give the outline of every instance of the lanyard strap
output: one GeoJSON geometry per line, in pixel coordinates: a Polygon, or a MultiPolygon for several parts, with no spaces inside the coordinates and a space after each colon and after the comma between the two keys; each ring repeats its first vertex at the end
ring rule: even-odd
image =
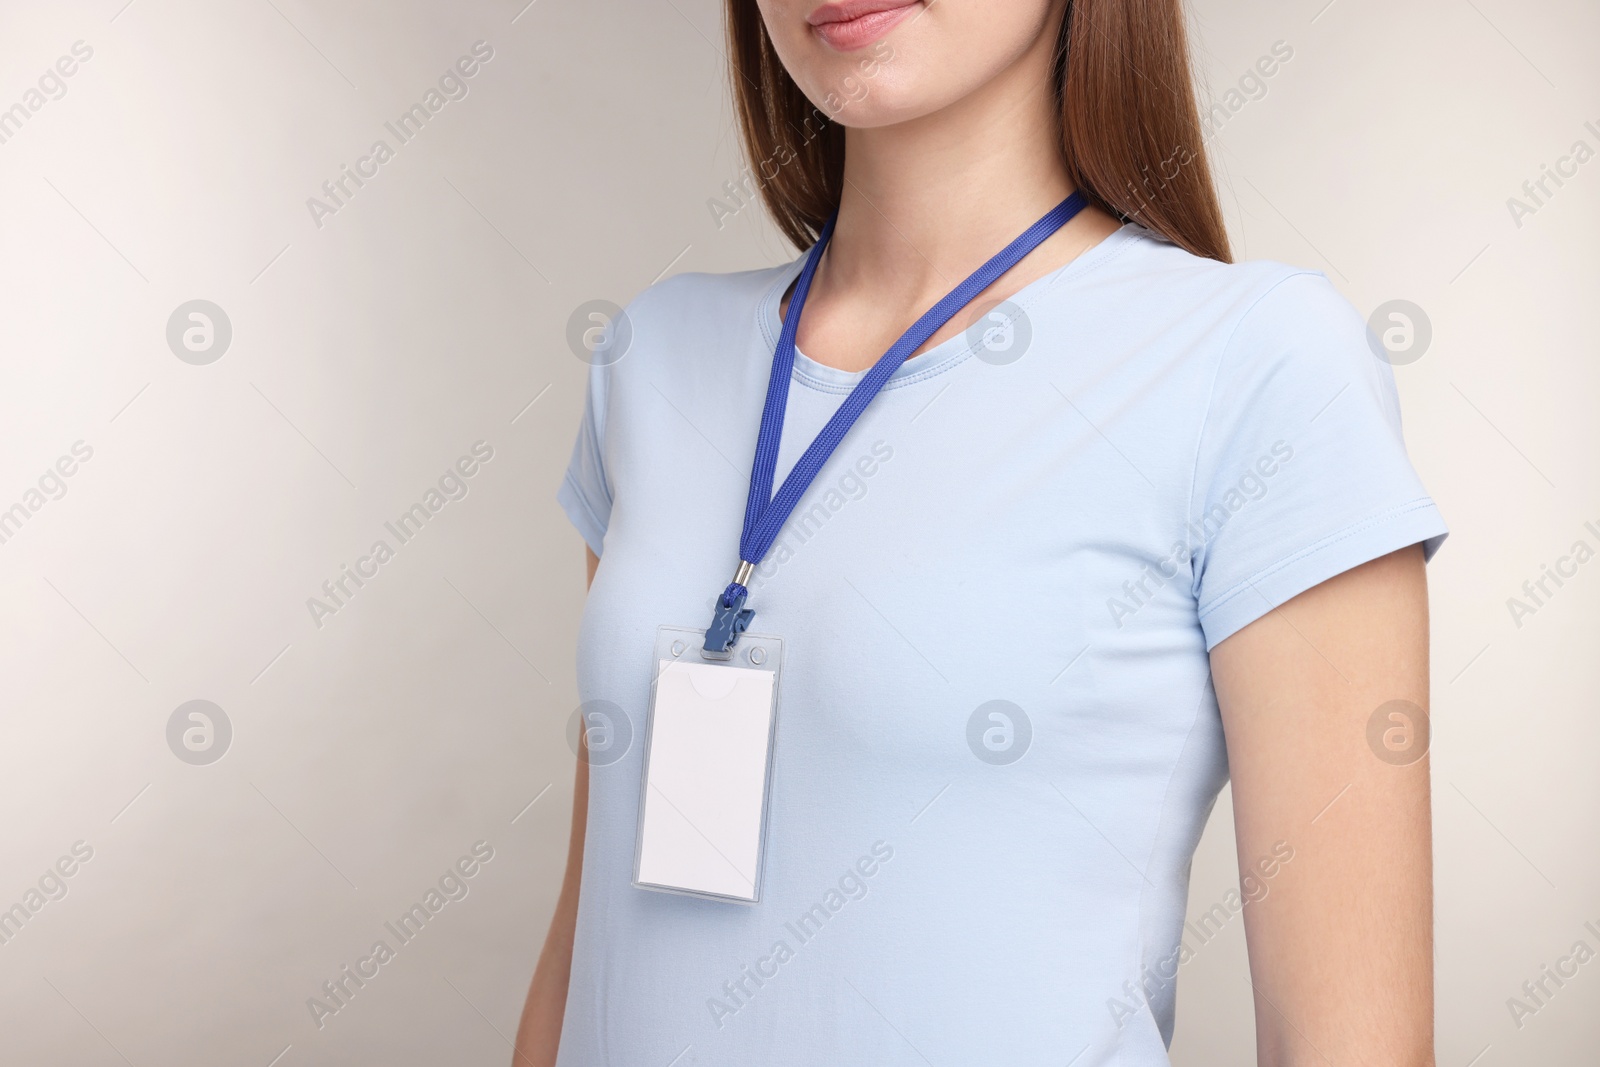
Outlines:
{"type": "Polygon", "coordinates": [[[740,544],[741,562],[734,579],[720,596],[712,626],[707,630],[706,652],[727,655],[740,634],[745,630],[754,611],[743,607],[748,591],[744,584],[768,551],[804,493],[856,421],[903,362],[978,295],[1078,213],[1087,202],[1076,190],[923,314],[865,374],[794,465],[774,497],[772,492],[795,354],[795,343],[799,321],[816,269],[834,231],[837,216],[830,217],[808,255],[796,284],[775,350],[756,446],[740,544]]]}

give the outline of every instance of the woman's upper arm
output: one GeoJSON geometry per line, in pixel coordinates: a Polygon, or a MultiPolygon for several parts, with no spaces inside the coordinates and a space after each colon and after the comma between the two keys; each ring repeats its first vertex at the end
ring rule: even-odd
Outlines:
{"type": "Polygon", "coordinates": [[[1314,1062],[1432,1065],[1432,885],[1430,800],[1425,717],[1428,704],[1428,615],[1421,546],[1412,546],[1349,570],[1295,597],[1216,645],[1210,657],[1226,737],[1241,876],[1261,882],[1264,860],[1292,848],[1292,862],[1273,866],[1266,894],[1244,910],[1262,1067],[1314,1062]]]}

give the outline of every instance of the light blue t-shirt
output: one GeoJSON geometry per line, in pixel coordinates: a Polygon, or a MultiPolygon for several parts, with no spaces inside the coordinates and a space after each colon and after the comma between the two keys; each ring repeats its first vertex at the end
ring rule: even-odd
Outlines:
{"type": "MultiPolygon", "coordinates": [[[[840,445],[750,583],[753,629],[785,640],[761,903],[742,907],[631,887],[653,639],[660,624],[704,627],[735,565],[752,455],[785,293],[801,264],[735,275],[680,275],[648,289],[628,309],[632,339],[621,359],[594,368],[578,441],[558,500],[601,560],[582,620],[578,661],[580,698],[613,703],[622,716],[593,759],[577,928],[559,1062],[562,1067],[875,1067],[982,1064],[1147,1067],[1167,1064],[1191,856],[1228,769],[1207,651],[1299,592],[1361,563],[1420,541],[1431,558],[1447,529],[1405,455],[1392,370],[1369,349],[1362,319],[1322,275],[1262,261],[1228,266],[1193,256],[1130,224],[1076,260],[1019,292],[1010,329],[966,332],[904,363],[840,445]]],[[[777,473],[780,480],[859,377],[797,356],[777,473]]]]}

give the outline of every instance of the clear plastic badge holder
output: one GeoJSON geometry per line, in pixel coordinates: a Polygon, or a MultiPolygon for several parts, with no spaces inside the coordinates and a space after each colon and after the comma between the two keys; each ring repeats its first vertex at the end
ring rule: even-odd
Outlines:
{"type": "Polygon", "coordinates": [[[745,633],[726,657],[718,659],[703,651],[705,630],[665,626],[658,628],[652,664],[652,685],[644,749],[633,885],[644,889],[739,903],[759,902],[783,646],[781,637],[745,633]]]}

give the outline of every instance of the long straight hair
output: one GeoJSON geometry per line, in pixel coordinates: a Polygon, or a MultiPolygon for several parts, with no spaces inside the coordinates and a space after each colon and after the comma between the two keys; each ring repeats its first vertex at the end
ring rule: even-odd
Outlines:
{"type": "MultiPolygon", "coordinates": [[[[1067,0],[1058,34],[1054,90],[1060,116],[1060,144],[1070,179],[1092,204],[1123,221],[1133,221],[1192,253],[1224,262],[1231,260],[1227,235],[1208,164],[1194,90],[1181,0],[1067,0]]],[[[744,146],[764,202],[784,235],[799,248],[809,247],[838,206],[843,187],[845,130],[809,101],[782,66],[754,0],[727,0],[727,30],[734,92],[744,146]]]]}

